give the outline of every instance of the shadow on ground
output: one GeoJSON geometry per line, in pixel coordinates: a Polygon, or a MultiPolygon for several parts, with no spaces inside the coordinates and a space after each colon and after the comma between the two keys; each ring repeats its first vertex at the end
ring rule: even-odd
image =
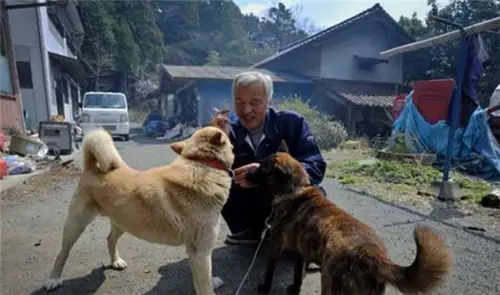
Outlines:
{"type": "MultiPolygon", "coordinates": [[[[224,285],[220,288],[216,290],[216,294],[234,294],[238,288],[250,264],[256,248],[245,246],[238,247],[234,246],[226,246],[214,250],[213,255],[213,274],[219,277],[224,281],[224,285]]],[[[177,295],[195,294],[192,280],[191,271],[188,260],[184,260],[161,267],[158,271],[161,277],[157,285],[152,289],[144,293],[144,295],[158,295],[162,294],[177,295]]],[[[263,247],[260,252],[252,269],[248,277],[243,286],[241,294],[257,294],[257,285],[263,282],[267,247],[263,247]]],[[[275,273],[273,287],[270,294],[275,293],[279,289],[285,290],[287,284],[292,282],[292,275],[293,267],[289,260],[283,257],[280,262],[275,273]]]]}
{"type": "MultiPolygon", "coordinates": [[[[213,274],[219,277],[224,281],[224,285],[220,288],[216,290],[216,294],[233,294],[239,286],[254,254],[255,248],[246,246],[239,247],[235,246],[229,247],[225,246],[214,250],[212,259],[213,263],[213,274]]],[[[171,295],[186,295],[190,294],[195,295],[191,272],[188,259],[183,260],[165,265],[157,269],[161,277],[156,286],[142,294],[146,295],[166,294],[171,295]]],[[[72,295],[95,294],[105,281],[107,271],[116,271],[107,266],[95,268],[86,276],[67,280],[64,280],[63,286],[51,292],[47,292],[44,288],[40,288],[29,295],[72,295]]],[[[260,252],[252,269],[242,289],[241,294],[257,294],[257,285],[261,283],[263,279],[267,248],[263,247],[260,252]]],[[[286,258],[282,258],[277,268],[274,278],[273,289],[270,291],[275,293],[279,289],[285,290],[286,286],[283,281],[287,284],[292,282],[292,265],[286,258]]]]}
{"type": "Polygon", "coordinates": [[[106,267],[102,267],[94,268],[88,275],[83,277],[72,279],[66,280],[63,282],[63,286],[56,290],[48,292],[43,288],[41,288],[29,294],[31,295],[44,295],[48,294],[55,295],[71,295],[94,294],[100,287],[104,282],[106,278],[105,273],[106,269],[112,271],[110,267],[106,267]]]}

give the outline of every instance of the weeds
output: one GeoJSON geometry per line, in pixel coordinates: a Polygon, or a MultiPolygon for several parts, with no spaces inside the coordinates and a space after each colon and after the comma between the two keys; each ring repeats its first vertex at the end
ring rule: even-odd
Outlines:
{"type": "MultiPolygon", "coordinates": [[[[329,171],[328,176],[337,178],[340,183],[344,185],[350,185],[363,186],[368,182],[386,184],[390,185],[387,189],[399,190],[405,187],[407,189],[413,189],[415,193],[430,188],[432,184],[442,181],[442,173],[434,167],[414,163],[385,160],[378,160],[374,163],[368,164],[363,164],[358,160],[349,160],[344,162],[331,165],[328,168],[329,171]]],[[[450,175],[460,187],[465,196],[464,200],[470,200],[475,203],[479,203],[482,197],[492,190],[492,185],[485,181],[480,179],[475,179],[455,171],[450,175]]]]}
{"type": "Polygon", "coordinates": [[[306,101],[297,96],[292,96],[291,98],[287,98],[278,104],[278,108],[284,110],[292,110],[304,116],[318,145],[322,149],[328,149],[336,147],[342,142],[346,140],[348,136],[346,129],[340,121],[334,120],[333,117],[319,111],[313,106],[312,106],[306,101]]]}

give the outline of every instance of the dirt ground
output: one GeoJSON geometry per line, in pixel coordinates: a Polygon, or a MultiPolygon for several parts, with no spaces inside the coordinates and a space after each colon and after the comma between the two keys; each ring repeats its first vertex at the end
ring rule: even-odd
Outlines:
{"type": "MultiPolygon", "coordinates": [[[[454,253],[455,263],[450,279],[444,283],[437,293],[444,295],[487,295],[500,294],[500,233],[474,217],[456,213],[435,205],[429,210],[394,204],[345,189],[334,180],[326,179],[323,184],[329,199],[375,229],[386,243],[391,257],[396,263],[407,265],[414,259],[415,249],[413,230],[416,224],[428,224],[443,234],[454,253]]],[[[40,286],[48,276],[60,247],[61,231],[66,217],[68,204],[76,185],[78,171],[74,166],[33,179],[10,190],[2,192],[1,217],[2,222],[1,245],[2,262],[1,275],[1,295],[47,294],[40,286]]],[[[74,246],[63,273],[64,285],[52,294],[64,295],[79,294],[160,294],[179,295],[194,294],[190,270],[183,248],[151,244],[125,234],[118,245],[122,256],[130,266],[124,271],[109,270],[109,261],[105,239],[109,232],[109,222],[104,218],[97,218],[87,229],[74,246]]],[[[214,274],[222,278],[226,283],[216,294],[233,294],[247,269],[255,248],[227,246],[222,242],[228,232],[224,221],[213,257],[214,274]]],[[[126,162],[136,169],[145,169],[168,163],[172,160],[174,155],[165,144],[132,138],[129,143],[116,143],[126,162]]],[[[257,294],[256,287],[263,279],[265,257],[263,249],[242,290],[241,295],[257,294]]],[[[272,294],[286,294],[286,287],[292,280],[291,266],[283,261],[278,268],[272,294]]],[[[318,274],[311,274],[306,277],[301,295],[319,294],[320,278],[318,274]]],[[[399,294],[394,289],[388,288],[386,295],[399,294]]]]}

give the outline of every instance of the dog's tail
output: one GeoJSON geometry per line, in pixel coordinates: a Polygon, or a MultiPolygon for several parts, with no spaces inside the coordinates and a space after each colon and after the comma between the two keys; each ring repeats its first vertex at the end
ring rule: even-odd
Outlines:
{"type": "Polygon", "coordinates": [[[425,226],[415,228],[414,237],[416,244],[416,258],[410,266],[404,267],[396,264],[388,259],[386,266],[382,269],[384,280],[399,289],[403,294],[423,294],[431,291],[440,285],[450,271],[453,261],[451,250],[446,245],[444,240],[430,228],[425,226]]]}
{"type": "Polygon", "coordinates": [[[126,165],[119,154],[115,146],[111,135],[103,129],[94,129],[86,134],[84,137],[82,146],[83,154],[83,160],[84,172],[89,170],[94,171],[107,172],[126,165]]]}

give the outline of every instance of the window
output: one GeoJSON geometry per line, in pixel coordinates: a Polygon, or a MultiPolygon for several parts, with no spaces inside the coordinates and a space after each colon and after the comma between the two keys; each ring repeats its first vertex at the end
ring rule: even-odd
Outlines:
{"type": "Polygon", "coordinates": [[[13,95],[13,90],[12,75],[8,56],[7,32],[6,19],[0,14],[0,93],[9,95],[13,95]]]}
{"type": "Polygon", "coordinates": [[[109,108],[118,109],[126,109],[126,97],[122,94],[113,93],[107,94],[95,94],[85,94],[83,101],[83,108],[100,108],[111,109],[109,108]]]}
{"type": "Polygon", "coordinates": [[[16,64],[18,75],[20,88],[31,89],[33,89],[33,82],[31,68],[30,62],[22,61],[17,61],[16,64]]]}

